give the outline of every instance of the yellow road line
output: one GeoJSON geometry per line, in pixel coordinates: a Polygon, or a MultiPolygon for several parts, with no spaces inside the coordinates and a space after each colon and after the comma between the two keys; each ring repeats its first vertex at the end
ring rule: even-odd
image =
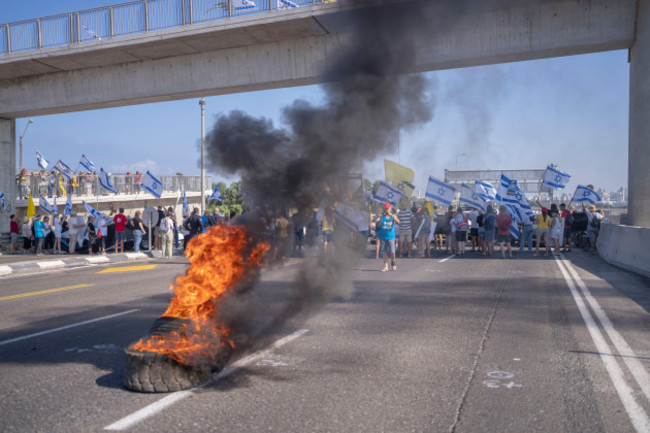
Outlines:
{"type": "Polygon", "coordinates": [[[152,269],[156,267],[158,265],[152,264],[154,265],[146,265],[134,266],[122,267],[110,268],[97,272],[99,274],[105,273],[122,272],[132,271],[143,270],[152,269]]]}
{"type": "Polygon", "coordinates": [[[3,297],[0,297],[0,301],[15,299],[19,298],[39,295],[44,294],[57,292],[93,286],[95,284],[81,284],[77,285],[58,288],[39,291],[20,294],[7,296],[3,297]]]}

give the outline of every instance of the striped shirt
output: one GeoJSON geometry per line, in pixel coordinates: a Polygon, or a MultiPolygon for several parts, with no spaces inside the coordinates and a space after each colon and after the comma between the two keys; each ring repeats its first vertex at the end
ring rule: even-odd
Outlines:
{"type": "Polygon", "coordinates": [[[397,215],[400,222],[399,224],[400,228],[400,231],[407,231],[412,230],[412,224],[413,214],[410,210],[406,209],[408,210],[400,210],[397,215]]]}

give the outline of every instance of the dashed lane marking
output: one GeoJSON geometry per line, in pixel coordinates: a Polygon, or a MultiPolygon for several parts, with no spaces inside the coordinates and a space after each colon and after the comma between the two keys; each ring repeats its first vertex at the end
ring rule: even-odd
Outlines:
{"type": "Polygon", "coordinates": [[[457,255],[453,254],[449,256],[444,259],[438,261],[441,263],[443,263],[452,258],[456,256],[457,255]]]}
{"type": "Polygon", "coordinates": [[[101,271],[97,272],[99,274],[108,273],[121,272],[125,272],[142,270],[146,270],[155,268],[158,265],[154,264],[153,264],[151,265],[130,266],[124,267],[120,267],[108,268],[101,271]]]}
{"type": "Polygon", "coordinates": [[[95,284],[81,284],[77,285],[63,287],[45,290],[25,293],[0,297],[0,301],[4,301],[26,297],[39,295],[58,292],[64,291],[93,286],[95,284]]]}

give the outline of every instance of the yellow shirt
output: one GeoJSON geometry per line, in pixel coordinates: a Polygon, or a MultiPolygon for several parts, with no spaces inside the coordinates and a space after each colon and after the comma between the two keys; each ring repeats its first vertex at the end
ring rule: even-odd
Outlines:
{"type": "Polygon", "coordinates": [[[331,223],[328,218],[325,216],[323,216],[322,223],[322,230],[325,231],[333,231],[334,229],[334,220],[332,219],[331,223]]]}
{"type": "Polygon", "coordinates": [[[537,228],[543,230],[548,230],[549,228],[550,217],[546,214],[546,219],[544,219],[544,214],[541,214],[537,216],[537,228]]]}

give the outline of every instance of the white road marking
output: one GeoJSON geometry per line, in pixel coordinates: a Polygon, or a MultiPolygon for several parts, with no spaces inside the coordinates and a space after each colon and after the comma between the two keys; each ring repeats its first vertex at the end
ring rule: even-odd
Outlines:
{"type": "Polygon", "coordinates": [[[612,323],[597,301],[591,294],[588,288],[575,270],[571,263],[566,260],[564,256],[560,254],[564,264],[582,292],[604,329],[608,335],[640,387],[650,401],[650,375],[638,359],[636,354],[619,332],[614,327],[612,323]]]}
{"type": "Polygon", "coordinates": [[[90,257],[85,257],[86,262],[93,264],[103,263],[107,263],[111,261],[110,260],[109,258],[105,256],[94,256],[90,257]]]}
{"type": "Polygon", "coordinates": [[[38,267],[42,269],[50,269],[64,267],[65,265],[64,261],[58,260],[54,260],[50,261],[47,261],[37,262],[38,267]]]}
{"type": "Polygon", "coordinates": [[[441,263],[443,263],[452,258],[456,256],[457,255],[453,254],[451,255],[446,258],[439,261],[441,263]]]}
{"type": "Polygon", "coordinates": [[[128,416],[123,418],[108,426],[103,429],[116,431],[125,430],[156,414],[175,403],[184,399],[192,395],[195,391],[205,387],[218,380],[228,376],[240,368],[258,359],[276,349],[300,337],[309,331],[306,329],[301,329],[275,342],[267,348],[240,359],[224,369],[209,381],[193,389],[175,392],[167,396],[156,402],[151,404],[128,416]]]}
{"type": "Polygon", "coordinates": [[[619,365],[614,358],[604,354],[612,353],[610,348],[588,310],[574,283],[565,267],[564,262],[557,257],[555,259],[566,282],[595,345],[600,354],[602,360],[623,405],[636,431],[640,433],[647,433],[650,429],[650,419],[641,405],[639,405],[634,396],[634,392],[625,381],[623,373],[619,365]]]}
{"type": "Polygon", "coordinates": [[[8,340],[0,341],[0,346],[27,339],[43,335],[84,325],[117,317],[135,312],[140,311],[140,309],[134,309],[123,312],[97,318],[69,325],[40,332],[19,337],[8,340]]]}

